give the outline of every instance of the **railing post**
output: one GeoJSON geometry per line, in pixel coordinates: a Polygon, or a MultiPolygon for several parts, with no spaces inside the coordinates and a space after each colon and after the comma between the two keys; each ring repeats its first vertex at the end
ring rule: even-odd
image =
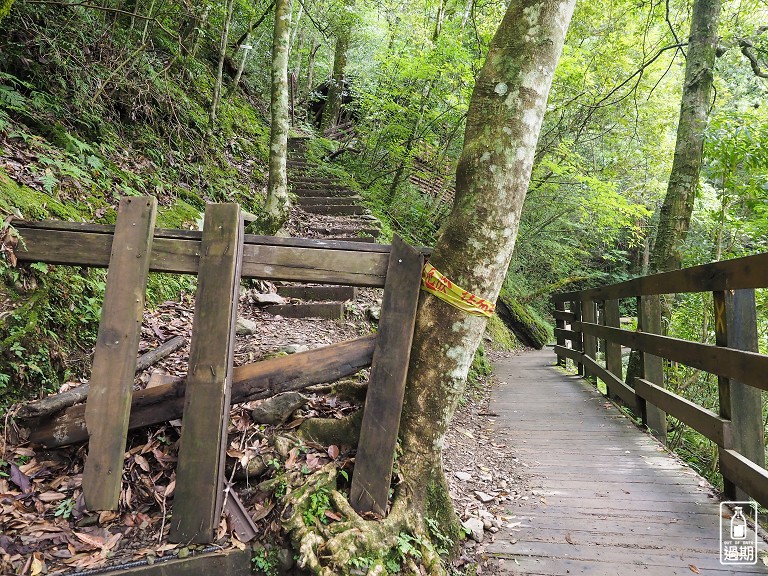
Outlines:
{"type": "MultiPolygon", "coordinates": [[[[660,334],[662,325],[661,304],[659,295],[641,296],[638,300],[638,330],[647,333],[660,334]]],[[[666,435],[667,429],[665,412],[653,405],[648,403],[638,395],[638,407],[642,416],[643,423],[659,441],[666,445],[666,435]]],[[[664,387],[663,361],[661,357],[641,352],[641,373],[643,378],[659,386],[664,387]]]]}
{"type": "MultiPolygon", "coordinates": [[[[583,300],[581,304],[582,306],[582,320],[586,323],[596,323],[596,305],[595,301],[589,300],[583,300]]],[[[583,333],[583,350],[586,355],[596,362],[597,340],[595,336],[583,333]]],[[[596,382],[596,377],[585,370],[583,376],[596,382]]]]}
{"type": "MultiPolygon", "coordinates": [[[[724,446],[738,452],[760,466],[765,468],[765,451],[762,415],[761,393],[759,389],[731,379],[719,377],[720,416],[731,420],[731,446],[724,446]]],[[[752,289],[730,291],[713,291],[715,314],[716,345],[754,352],[758,352],[758,341],[755,293],[752,289]]],[[[731,481],[724,477],[724,489],[729,498],[736,500],[745,500],[750,497],[731,481]]]]}
{"type": "MultiPolygon", "coordinates": [[[[615,375],[618,379],[623,381],[623,372],[621,352],[621,345],[606,339],[605,344],[605,361],[606,369],[615,375]]],[[[606,326],[614,328],[620,328],[620,320],[619,299],[612,299],[604,301],[604,309],[603,322],[606,326]]],[[[620,398],[611,389],[610,385],[606,383],[608,397],[613,400],[617,400],[620,398]]]]}
{"type": "MultiPolygon", "coordinates": [[[[556,317],[555,323],[557,329],[565,329],[566,322],[562,319],[556,317]]],[[[564,337],[560,335],[556,335],[556,345],[564,347],[566,342],[564,337]]],[[[562,301],[556,301],[555,304],[555,310],[560,311],[565,311],[565,303],[562,301]]],[[[557,355],[557,365],[564,367],[566,366],[566,358],[559,355],[557,355]]]]}
{"type": "MultiPolygon", "coordinates": [[[[583,334],[580,328],[577,330],[577,326],[582,320],[582,302],[578,300],[571,301],[571,310],[574,315],[574,321],[571,326],[573,331],[578,332],[581,337],[577,340],[572,340],[572,347],[579,351],[584,351],[583,334]]],[[[583,364],[576,361],[577,374],[583,377],[585,373],[583,364]]]]}

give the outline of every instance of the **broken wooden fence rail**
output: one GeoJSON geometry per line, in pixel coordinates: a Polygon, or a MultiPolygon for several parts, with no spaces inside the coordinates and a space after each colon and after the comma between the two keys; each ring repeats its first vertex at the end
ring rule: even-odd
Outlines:
{"type": "MultiPolygon", "coordinates": [[[[245,365],[234,368],[231,395],[231,403],[239,403],[268,398],[277,394],[337,380],[354,374],[371,365],[376,336],[372,335],[286,356],[245,365]]],[[[182,416],[186,381],[180,377],[177,382],[132,392],[130,430],[175,419],[182,416]]],[[[84,405],[74,405],[46,421],[37,424],[30,430],[29,441],[48,447],[56,447],[86,441],[88,437],[84,419],[84,405]]]]}
{"type": "Polygon", "coordinates": [[[243,235],[238,205],[208,205],[203,232],[153,229],[155,202],[148,198],[123,199],[116,227],[79,223],[47,222],[21,222],[16,226],[24,241],[18,255],[19,260],[81,266],[109,266],[107,288],[120,296],[106,298],[101,326],[92,386],[86,406],[72,405],[48,420],[33,422],[29,440],[52,447],[90,439],[91,447],[84,476],[84,491],[89,509],[116,508],[127,429],[183,417],[176,495],[176,513],[170,529],[175,541],[212,542],[222,507],[224,451],[229,405],[336,380],[373,364],[352,488],[352,502],[359,512],[385,513],[398,430],[425,249],[413,249],[396,237],[393,246],[243,235]],[[379,334],[294,355],[234,368],[232,364],[238,288],[240,277],[381,287],[385,288],[379,334]],[[131,394],[146,280],[149,271],[199,274],[188,377],[131,394]],[[99,348],[127,341],[118,356],[120,378],[112,382],[106,353],[99,348]],[[145,213],[134,216],[130,206],[147,204],[145,213]],[[104,404],[106,398],[121,398],[120,402],[104,404]],[[114,388],[115,392],[106,396],[102,391],[114,388]]]}
{"type": "Polygon", "coordinates": [[[706,437],[719,447],[720,468],[728,497],[742,499],[748,496],[768,507],[768,473],[765,469],[765,443],[762,416],[761,390],[768,390],[768,356],[758,353],[755,289],[768,287],[768,254],[758,254],[634,279],[611,285],[554,295],[557,343],[555,352],[561,365],[568,359],[583,367],[587,376],[599,378],[605,383],[609,397],[621,399],[663,443],[666,439],[666,414],[671,415],[706,437]],[[661,294],[712,292],[715,316],[715,346],[661,335],[661,294]],[[664,388],[663,359],[711,373],[718,377],[719,395],[718,413],[706,409],[664,388]],[[641,376],[630,386],[624,383],[621,355],[622,345],[641,352],[641,376]],[[625,298],[635,300],[638,310],[638,332],[620,328],[619,302],[625,298]],[[605,352],[605,366],[598,362],[597,347],[599,339],[605,352]]]}

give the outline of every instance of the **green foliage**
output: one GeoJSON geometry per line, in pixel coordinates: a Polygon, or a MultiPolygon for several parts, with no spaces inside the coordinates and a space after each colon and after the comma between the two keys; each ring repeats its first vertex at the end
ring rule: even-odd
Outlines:
{"type": "Polygon", "coordinates": [[[254,548],[251,559],[252,569],[258,574],[262,574],[265,576],[276,576],[279,572],[279,560],[276,548],[254,548]]]}
{"type": "Polygon", "coordinates": [[[495,314],[488,319],[486,327],[486,337],[490,339],[490,345],[494,350],[501,351],[511,351],[516,349],[520,346],[514,335],[506,326],[499,316],[495,314]]]}
{"type": "Polygon", "coordinates": [[[328,524],[328,518],[325,514],[326,511],[331,510],[330,493],[326,488],[320,488],[311,493],[309,499],[309,505],[303,513],[303,519],[305,524],[310,527],[315,525],[318,521],[324,524],[328,524]]]}
{"type": "Polygon", "coordinates": [[[76,504],[75,498],[67,498],[60,501],[56,508],[54,512],[55,517],[60,517],[64,519],[69,519],[76,504]]]}
{"type": "Polygon", "coordinates": [[[472,387],[478,386],[481,380],[491,375],[492,373],[492,366],[486,357],[484,345],[481,343],[476,350],[471,364],[469,370],[467,378],[467,383],[472,387]]]}

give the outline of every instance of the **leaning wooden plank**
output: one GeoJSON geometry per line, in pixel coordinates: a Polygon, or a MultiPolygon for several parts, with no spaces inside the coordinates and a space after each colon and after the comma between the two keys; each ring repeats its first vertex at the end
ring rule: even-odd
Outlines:
{"type": "Polygon", "coordinates": [[[89,437],[89,448],[84,470],[82,486],[86,505],[90,510],[113,510],[118,508],[121,485],[123,462],[138,348],[144,304],[156,211],[156,199],[147,197],[123,198],[120,202],[101,317],[92,368],[91,388],[84,413],[89,437]]]}
{"type": "Polygon", "coordinates": [[[598,377],[608,386],[611,391],[621,398],[626,405],[635,412],[639,414],[637,406],[637,400],[635,392],[614,374],[608,371],[592,359],[585,355],[581,355],[580,361],[587,367],[589,373],[598,377]]]}
{"type": "Polygon", "coordinates": [[[252,552],[249,547],[244,550],[234,549],[209,553],[178,560],[156,560],[151,564],[120,570],[118,569],[107,572],[111,576],[198,576],[208,574],[214,574],[218,576],[249,576],[253,575],[251,559],[252,552]]]}
{"type": "MultiPolygon", "coordinates": [[[[309,351],[237,367],[233,369],[232,403],[236,403],[267,398],[280,393],[337,380],[353,374],[371,365],[376,336],[371,335],[309,351]]],[[[182,415],[184,402],[185,382],[181,379],[176,383],[133,392],[129,428],[133,429],[178,418],[182,415]]],[[[31,442],[53,447],[76,443],[87,439],[84,418],[84,407],[80,405],[68,408],[59,415],[32,429],[29,438],[31,442]]]]}
{"type": "Polygon", "coordinates": [[[243,221],[238,204],[208,204],[206,208],[189,361],[181,437],[176,474],[176,490],[169,538],[175,542],[212,543],[221,516],[223,499],[224,465],[229,415],[238,298],[242,260],[243,221]]]}
{"type": "Polygon", "coordinates": [[[653,383],[638,377],[635,381],[635,393],[652,403],[666,413],[683,422],[720,446],[729,447],[731,443],[730,432],[730,421],[700,406],[653,383]]]}
{"type": "MultiPolygon", "coordinates": [[[[21,420],[28,420],[48,416],[75,404],[86,400],[91,386],[87,383],[65,392],[48,396],[42,399],[30,402],[21,406],[15,416],[21,420]]],[[[139,373],[158,362],[185,345],[186,339],[182,336],[176,336],[154,349],[140,356],[137,361],[135,371],[139,373]]]]}
{"type": "Polygon", "coordinates": [[[401,414],[421,280],[423,256],[396,236],[393,241],[382,306],[382,312],[367,394],[349,501],[358,513],[373,512],[381,515],[385,514],[401,414]]]}
{"type": "Polygon", "coordinates": [[[741,488],[764,507],[768,507],[768,471],[767,471],[742,455],[732,450],[720,448],[719,452],[721,473],[741,488]]]}

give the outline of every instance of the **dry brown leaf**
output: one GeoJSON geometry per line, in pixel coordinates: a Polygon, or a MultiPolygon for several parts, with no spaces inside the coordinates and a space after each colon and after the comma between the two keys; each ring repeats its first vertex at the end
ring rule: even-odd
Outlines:
{"type": "Polygon", "coordinates": [[[694,564],[689,564],[688,566],[691,571],[697,574],[699,574],[701,573],[697,566],[693,565],[694,564]]]}
{"type": "Polygon", "coordinates": [[[340,521],[344,518],[343,517],[336,513],[330,510],[325,510],[324,514],[325,514],[326,517],[336,521],[340,521]]]}
{"type": "Polygon", "coordinates": [[[329,445],[327,452],[330,458],[334,460],[338,458],[340,451],[337,445],[331,445],[330,447],[329,445]]]}
{"type": "Polygon", "coordinates": [[[104,538],[80,532],[73,532],[74,535],[80,540],[93,548],[97,548],[101,549],[105,544],[104,538]]]}
{"type": "Polygon", "coordinates": [[[134,455],[134,460],[140,467],[140,468],[146,472],[150,472],[150,468],[149,464],[145,458],[139,454],[134,455]]]}
{"type": "Polygon", "coordinates": [[[48,503],[59,501],[65,499],[67,495],[57,492],[52,491],[48,491],[42,493],[38,495],[39,500],[43,502],[48,503]]]}
{"type": "Polygon", "coordinates": [[[45,568],[45,565],[41,558],[41,554],[35,551],[32,561],[30,569],[30,576],[36,576],[42,573],[45,568]]]}
{"type": "Polygon", "coordinates": [[[572,538],[571,532],[568,532],[565,537],[566,542],[572,545],[575,545],[575,543],[572,538]]]}

